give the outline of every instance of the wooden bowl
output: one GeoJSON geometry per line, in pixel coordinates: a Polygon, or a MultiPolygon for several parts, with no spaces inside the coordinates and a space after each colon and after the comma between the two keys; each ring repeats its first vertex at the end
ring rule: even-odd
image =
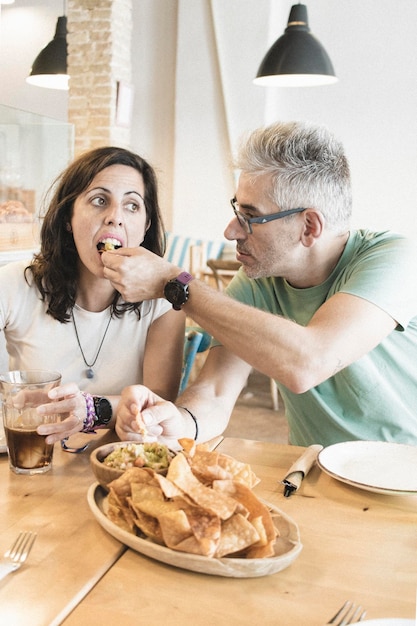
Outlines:
{"type": "MultiPolygon", "coordinates": [[[[138,443],[133,441],[125,441],[123,442],[115,442],[103,445],[92,451],[90,455],[90,463],[97,481],[102,486],[107,489],[109,483],[118,478],[127,470],[124,469],[119,469],[108,466],[103,463],[104,459],[117,448],[122,448],[129,444],[133,444],[138,443]]],[[[166,474],[167,470],[158,470],[158,473],[166,474]]],[[[170,451],[172,456],[176,453],[170,451]]]]}

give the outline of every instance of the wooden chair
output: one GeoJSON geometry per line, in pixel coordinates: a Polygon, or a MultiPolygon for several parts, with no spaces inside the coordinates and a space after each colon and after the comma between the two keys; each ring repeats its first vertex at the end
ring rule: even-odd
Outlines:
{"type": "Polygon", "coordinates": [[[178,235],[171,232],[166,232],[166,244],[165,259],[175,264],[199,278],[207,267],[206,264],[208,258],[219,258],[223,251],[225,245],[225,241],[221,241],[197,239],[186,236],[178,235]]]}
{"type": "MultiPolygon", "coordinates": [[[[207,265],[211,270],[218,290],[223,291],[224,289],[232,279],[239,269],[241,265],[237,260],[229,260],[219,258],[219,259],[207,259],[207,265]]],[[[270,390],[273,408],[277,412],[279,409],[279,405],[278,390],[274,379],[270,378],[270,390]]]]}
{"type": "Polygon", "coordinates": [[[241,265],[237,260],[216,259],[211,258],[207,260],[207,265],[211,271],[217,287],[218,291],[223,291],[224,289],[232,279],[241,266],[241,265]]]}

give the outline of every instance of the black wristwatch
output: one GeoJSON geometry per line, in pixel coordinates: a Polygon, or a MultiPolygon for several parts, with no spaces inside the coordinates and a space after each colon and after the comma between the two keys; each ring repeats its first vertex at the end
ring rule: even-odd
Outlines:
{"type": "Polygon", "coordinates": [[[94,427],[106,427],[111,420],[113,413],[112,406],[109,400],[106,398],[98,396],[93,396],[93,400],[96,417],[94,427]]]}
{"type": "Polygon", "coordinates": [[[195,278],[187,272],[183,272],[178,276],[171,280],[165,285],[164,292],[165,297],[172,305],[174,310],[181,310],[181,308],[187,301],[189,297],[189,291],[188,284],[195,278]]]}

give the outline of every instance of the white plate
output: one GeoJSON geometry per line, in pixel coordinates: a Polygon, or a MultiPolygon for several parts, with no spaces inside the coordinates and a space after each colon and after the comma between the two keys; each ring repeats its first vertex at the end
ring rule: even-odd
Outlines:
{"type": "Polygon", "coordinates": [[[276,573],[288,567],[297,557],[302,549],[297,525],[283,513],[269,504],[270,509],[278,514],[274,518],[274,522],[280,533],[280,537],[276,540],[275,557],[259,559],[219,558],[212,558],[176,551],[125,531],[108,519],[106,515],[107,493],[98,483],[94,483],[88,490],[87,499],[93,514],[100,525],[116,539],[138,552],[154,559],[176,567],[206,574],[228,577],[244,578],[259,577],[276,573]]]}
{"type": "Polygon", "coordinates": [[[400,617],[388,617],[385,619],[367,619],[361,622],[361,624],[368,624],[368,626],[415,626],[416,622],[412,619],[404,619],[400,617]]]}
{"type": "Polygon", "coordinates": [[[417,495],[417,446],[387,442],[369,441],[352,441],[335,444],[325,448],[318,454],[318,465],[327,473],[334,478],[353,486],[373,492],[394,495],[417,495]]]}

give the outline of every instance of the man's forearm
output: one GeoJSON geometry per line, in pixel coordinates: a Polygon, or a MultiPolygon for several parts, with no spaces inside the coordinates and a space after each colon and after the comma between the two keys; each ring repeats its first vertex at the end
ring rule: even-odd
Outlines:
{"type": "Polygon", "coordinates": [[[196,280],[190,283],[189,299],[183,308],[187,315],[206,330],[231,352],[259,371],[286,384],[288,374],[296,365],[296,360],[301,360],[304,349],[301,337],[305,329],[291,321],[265,312],[237,301],[196,280]]]}

